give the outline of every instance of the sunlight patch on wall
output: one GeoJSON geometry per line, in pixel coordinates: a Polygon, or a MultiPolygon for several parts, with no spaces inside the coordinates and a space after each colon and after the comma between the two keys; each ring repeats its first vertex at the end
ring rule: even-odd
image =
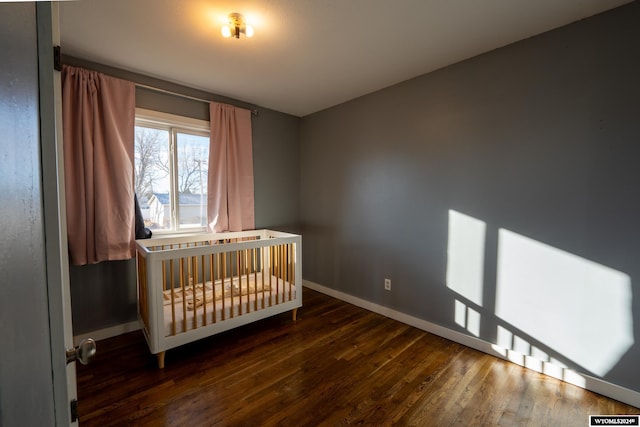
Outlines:
{"type": "Polygon", "coordinates": [[[481,317],[479,313],[466,305],[462,302],[456,299],[455,302],[454,317],[455,323],[462,327],[466,329],[473,335],[479,338],[480,334],[480,323],[481,317]]]}
{"type": "Polygon", "coordinates": [[[446,281],[447,287],[476,304],[482,307],[483,290],[486,223],[482,221],[453,210],[449,210],[448,240],[446,281]]]}
{"type": "MultiPolygon", "coordinates": [[[[632,291],[630,277],[623,273],[501,228],[499,234],[498,260],[495,314],[502,319],[540,343],[598,375],[605,375],[620,359],[633,343],[633,322],[631,308],[632,291]]],[[[533,358],[533,349],[527,347],[527,341],[499,328],[498,333],[498,346],[533,358]]],[[[542,350],[536,349],[536,356],[540,356],[542,350]]],[[[563,369],[562,377],[566,379],[567,374],[563,369]]],[[[558,361],[548,360],[552,364],[558,361]]],[[[544,372],[554,376],[553,372],[544,372]]]]}

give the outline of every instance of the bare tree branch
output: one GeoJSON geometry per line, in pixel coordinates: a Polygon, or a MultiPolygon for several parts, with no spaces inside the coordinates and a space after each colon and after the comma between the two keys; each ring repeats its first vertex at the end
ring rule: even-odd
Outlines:
{"type": "Polygon", "coordinates": [[[202,159],[202,151],[194,146],[185,146],[179,147],[178,158],[178,182],[179,192],[185,194],[204,194],[206,191],[207,163],[207,159],[202,159]]]}
{"type": "MultiPolygon", "coordinates": [[[[157,191],[157,187],[160,180],[165,180],[170,174],[171,169],[168,143],[169,133],[165,130],[160,130],[137,125],[135,133],[135,190],[139,197],[150,198],[154,191],[157,191]]],[[[178,146],[177,159],[177,180],[179,194],[205,194],[207,186],[208,156],[201,146],[181,142],[178,146]]]]}
{"type": "Polygon", "coordinates": [[[166,131],[159,130],[141,127],[136,127],[135,136],[135,146],[134,150],[135,160],[134,168],[135,174],[135,190],[139,197],[150,197],[154,190],[154,184],[159,180],[165,178],[168,174],[168,169],[158,168],[158,164],[163,164],[161,153],[166,151],[166,131]],[[165,146],[163,151],[163,144],[165,146]]]}

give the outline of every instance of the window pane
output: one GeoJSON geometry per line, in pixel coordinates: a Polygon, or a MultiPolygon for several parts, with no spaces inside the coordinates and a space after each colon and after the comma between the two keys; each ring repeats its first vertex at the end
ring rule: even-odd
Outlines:
{"type": "Polygon", "coordinates": [[[209,137],[196,135],[181,132],[177,132],[176,136],[177,146],[177,179],[179,195],[179,224],[180,228],[207,226],[207,178],[209,151],[209,137]]]}
{"type": "Polygon", "coordinates": [[[170,165],[169,146],[169,134],[168,130],[162,130],[140,126],[135,126],[135,189],[145,222],[145,226],[153,230],[162,229],[171,229],[170,188],[169,169],[170,165]]]}

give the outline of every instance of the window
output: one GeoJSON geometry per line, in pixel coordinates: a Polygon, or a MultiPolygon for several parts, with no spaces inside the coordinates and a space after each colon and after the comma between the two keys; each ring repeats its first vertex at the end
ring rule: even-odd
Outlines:
{"type": "Polygon", "coordinates": [[[141,109],[137,109],[135,128],[135,189],[145,222],[145,226],[154,231],[186,231],[203,230],[207,223],[207,177],[209,154],[209,122],[141,109]]]}

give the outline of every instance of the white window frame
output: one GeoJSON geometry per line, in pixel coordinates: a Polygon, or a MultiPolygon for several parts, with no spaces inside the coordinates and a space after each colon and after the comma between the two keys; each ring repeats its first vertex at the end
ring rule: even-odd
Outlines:
{"type": "Polygon", "coordinates": [[[172,228],[168,229],[161,229],[153,230],[154,235],[180,235],[196,233],[206,231],[207,226],[180,226],[179,219],[179,203],[178,180],[177,172],[178,166],[176,136],[180,132],[193,134],[203,136],[210,138],[210,122],[205,120],[196,119],[142,108],[136,108],[135,115],[135,126],[140,126],[154,128],[168,131],[169,135],[169,152],[171,168],[170,179],[171,222],[172,228]]]}

